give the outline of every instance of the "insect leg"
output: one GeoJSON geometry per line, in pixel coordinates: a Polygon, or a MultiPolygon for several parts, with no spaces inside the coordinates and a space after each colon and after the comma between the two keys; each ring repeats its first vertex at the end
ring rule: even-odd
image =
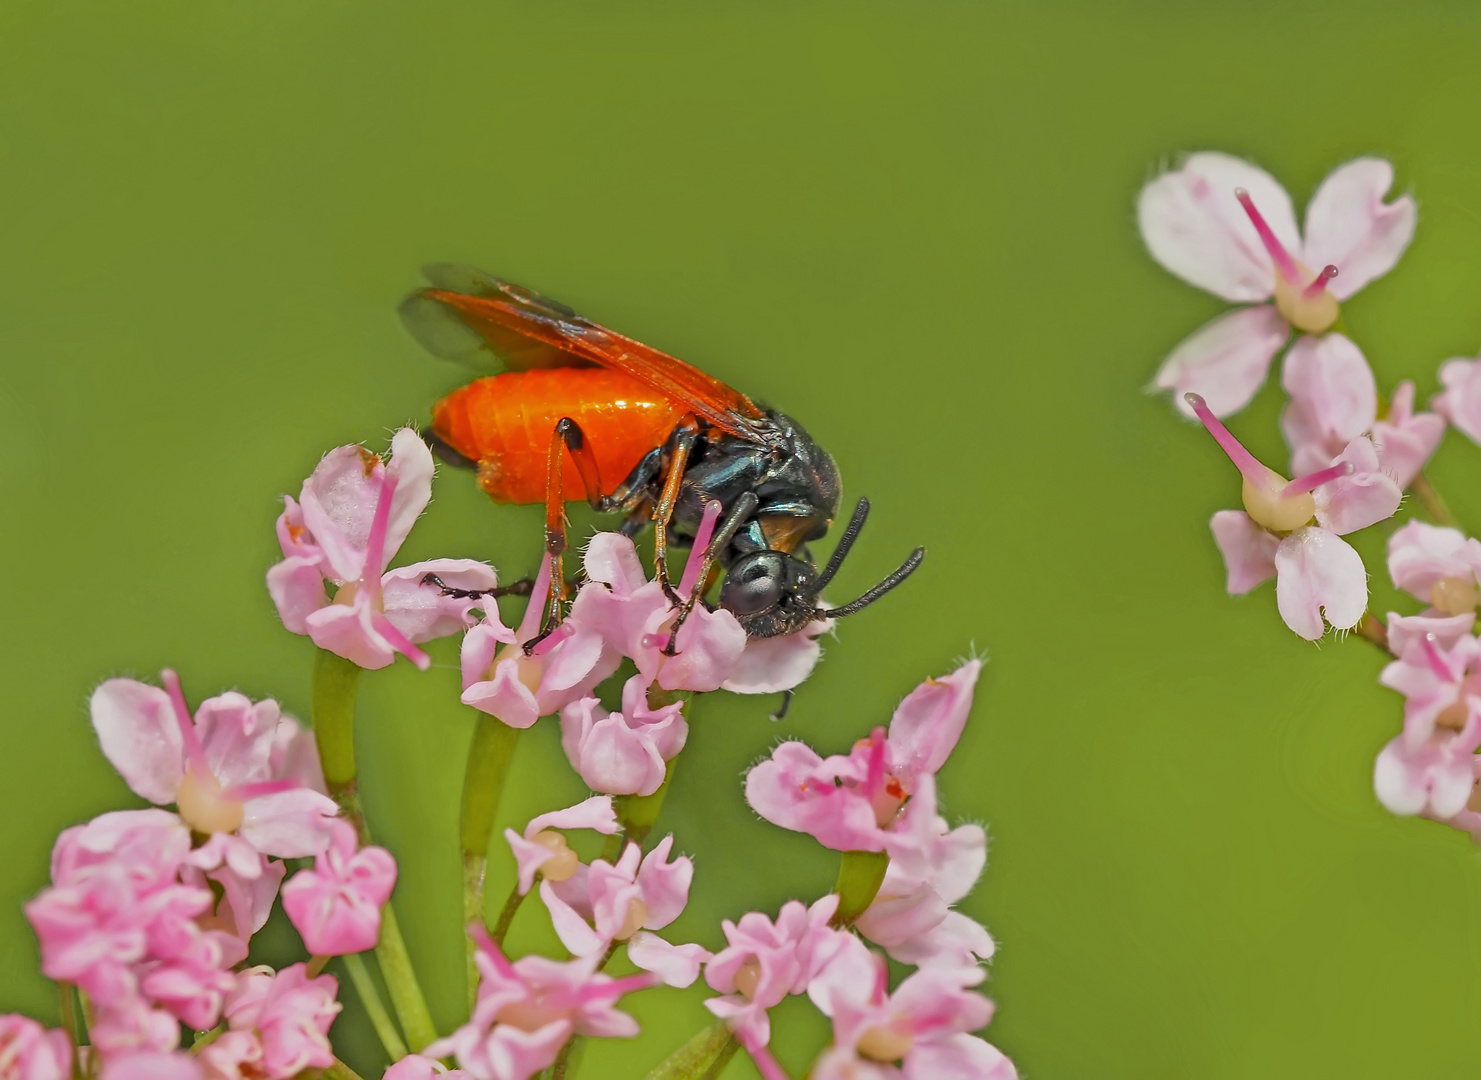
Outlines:
{"type": "Polygon", "coordinates": [[[751,516],[760,501],[755,493],[748,491],[739,496],[728,514],[714,534],[704,553],[695,589],[684,602],[663,651],[664,655],[675,655],[678,632],[702,595],[710,573],[719,555],[729,545],[742,523],[751,516]]]}
{"type": "Polygon", "coordinates": [[[422,585],[437,588],[443,596],[465,599],[479,599],[491,597],[495,598],[512,595],[526,596],[531,593],[534,579],[528,578],[519,579],[507,585],[484,590],[468,590],[448,586],[434,573],[427,573],[421,580],[422,585]]]}
{"type": "Polygon", "coordinates": [[[689,457],[698,438],[698,426],[692,415],[688,415],[675,432],[668,470],[660,498],[652,513],[655,526],[655,571],[664,593],[675,606],[681,606],[683,602],[670,581],[667,564],[668,529],[672,518],[689,457]]]}
{"type": "Polygon", "coordinates": [[[585,436],[577,423],[569,417],[563,417],[552,431],[548,460],[546,500],[545,547],[551,559],[551,582],[540,632],[523,646],[526,656],[554,630],[561,620],[565,588],[563,569],[563,554],[567,546],[563,483],[564,453],[569,449],[576,464],[587,496],[595,507],[601,498],[601,488],[595,460],[586,444],[585,436]]]}

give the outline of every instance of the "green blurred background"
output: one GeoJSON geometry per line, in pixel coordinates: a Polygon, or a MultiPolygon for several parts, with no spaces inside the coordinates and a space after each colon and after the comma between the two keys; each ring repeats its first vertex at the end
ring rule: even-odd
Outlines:
{"type": "MultiPolygon", "coordinates": [[[[974,649],[990,658],[971,725],[942,779],[950,817],[987,822],[993,840],[987,876],[965,904],[1001,941],[987,988],[1000,1005],[988,1035],[1038,1079],[1473,1076],[1481,989],[1481,863],[1464,836],[1383,813],[1370,793],[1372,756],[1399,727],[1399,699],[1374,684],[1381,658],[1362,641],[1311,647],[1283,629],[1269,589],[1231,602],[1205,521],[1236,498],[1235,476],[1207,438],[1140,390],[1166,351],[1223,305],[1162,273],[1141,251],[1131,211],[1138,185],[1178,152],[1213,147],[1256,158],[1304,201],[1327,170],[1354,154],[1388,155],[1422,207],[1418,238],[1393,275],[1364,290],[1343,315],[1387,388],[1410,373],[1428,395],[1438,361],[1481,346],[1481,179],[1474,5],[1010,3],[209,3],[4,0],[0,7],[0,402],[3,406],[4,725],[0,732],[0,1008],[55,1015],[19,905],[45,882],[48,845],[59,828],[135,800],[97,752],[84,701],[102,677],[177,666],[193,700],[232,685],[306,715],[313,646],[281,629],[263,586],[280,494],[295,491],[323,450],[419,421],[463,373],[419,353],[392,315],[423,261],[468,261],[548,292],[802,417],[877,511],[835,594],[852,595],[922,542],[931,556],[909,587],[845,627],[783,724],[768,721],[775,699],[703,699],[662,823],[699,864],[695,899],[676,932],[716,944],[719,918],[828,889],[837,857],[754,818],[741,799],[741,770],[785,734],[837,751],[879,721],[914,683],[974,649]]],[[[397,905],[440,1023],[456,1022],[462,995],[455,812],[472,715],[458,704],[455,642],[442,643],[426,676],[403,662],[363,680],[360,742],[368,813],[403,867],[397,905]]],[[[518,577],[538,555],[538,511],[491,508],[465,475],[447,472],[402,557],[482,556],[518,577]]],[[[631,998],[646,1038],[591,1050],[586,1076],[636,1076],[704,1021],[698,991],[631,998]]],[[[508,821],[582,795],[548,720],[521,741],[508,821]]],[[[1432,475],[1464,519],[1481,525],[1481,451],[1452,433],[1432,475]]],[[[780,1057],[799,1075],[825,1034],[805,1006],[778,1013],[780,1057]]],[[[1273,463],[1283,464],[1272,386],[1234,428],[1273,463]]],[[[378,1061],[354,1004],[341,1022],[367,1071],[378,1061]]],[[[508,888],[509,858],[496,842],[492,897],[508,888]]],[[[532,909],[515,940],[549,945],[532,909]]],[[[1381,562],[1370,559],[1381,611],[1389,596],[1381,562]]]]}

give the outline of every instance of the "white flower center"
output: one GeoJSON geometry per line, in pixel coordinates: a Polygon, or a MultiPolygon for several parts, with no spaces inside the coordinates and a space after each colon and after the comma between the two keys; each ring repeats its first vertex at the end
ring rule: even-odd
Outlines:
{"type": "Polygon", "coordinates": [[[205,835],[234,832],[242,825],[244,818],[244,802],[225,796],[215,777],[208,774],[202,775],[195,769],[187,769],[179,787],[176,798],[177,809],[181,817],[194,831],[205,835]]]}

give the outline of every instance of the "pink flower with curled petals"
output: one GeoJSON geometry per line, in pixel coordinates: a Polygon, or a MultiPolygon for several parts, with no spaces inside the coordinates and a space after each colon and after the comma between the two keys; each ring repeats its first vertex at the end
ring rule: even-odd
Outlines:
{"type": "Polygon", "coordinates": [[[431,1058],[455,1058],[459,1066],[478,1080],[526,1080],[552,1064],[567,1041],[576,1034],[598,1037],[630,1037],[639,1033],[637,1022],[614,1006],[624,994],[656,985],[657,977],[647,973],[617,979],[596,971],[601,956],[579,958],[561,963],[531,954],[511,963],[479,925],[468,930],[479,944],[475,959],[481,977],[471,1019],[448,1036],[427,1046],[422,1054],[431,1058]]]}
{"type": "Polygon", "coordinates": [[[602,793],[650,795],[664,782],[666,763],[678,755],[687,740],[688,726],[682,715],[683,702],[673,702],[652,709],[648,703],[649,684],[640,673],[624,683],[621,712],[608,712],[595,697],[587,697],[564,706],[561,711],[562,745],[571,764],[591,789],[602,793]]]}
{"type": "Polygon", "coordinates": [[[838,894],[828,894],[807,908],[796,900],[784,903],[774,923],[760,912],[748,912],[736,923],[726,920],[721,924],[728,944],[705,965],[705,982],[723,996],[707,999],[704,1004],[714,1015],[729,1022],[741,1043],[749,1049],[769,1044],[770,1030],[768,1010],[790,995],[803,993],[826,966],[858,939],[827,925],[838,907],[838,894]]]}
{"type": "Polygon", "coordinates": [[[1393,479],[1380,472],[1376,452],[1367,438],[1353,439],[1332,466],[1290,482],[1255,459],[1213,414],[1195,393],[1188,398],[1197,416],[1242,474],[1245,511],[1219,511],[1209,523],[1228,570],[1227,588],[1233,595],[1246,592],[1273,576],[1277,579],[1277,606],[1286,625],[1308,641],[1322,638],[1327,622],[1339,629],[1350,629],[1361,620],[1367,606],[1367,576],[1359,554],[1339,537],[1390,517],[1397,511],[1403,495],[1393,479]]]}
{"type": "Polygon", "coordinates": [[[1407,196],[1383,202],[1393,182],[1393,167],[1382,159],[1362,158],[1341,165],[1323,181],[1308,206],[1303,240],[1288,193],[1267,173],[1250,163],[1222,153],[1207,152],[1190,155],[1179,169],[1162,174],[1144,187],[1138,199],[1138,226],[1152,256],[1168,270],[1192,284],[1232,302],[1252,305],[1219,317],[1178,345],[1153,380],[1158,388],[1172,390],[1179,409],[1189,391],[1202,395],[1215,415],[1223,417],[1244,407],[1263,383],[1274,355],[1288,341],[1291,329],[1313,334],[1326,331],[1338,320],[1339,303],[1391,269],[1414,236],[1416,204],[1407,196]]]}
{"type": "Polygon", "coordinates": [[[1426,614],[1436,616],[1454,616],[1474,612],[1481,601],[1481,541],[1467,537],[1457,529],[1431,525],[1418,521],[1410,521],[1394,533],[1388,541],[1387,559],[1390,576],[1394,585],[1430,606],[1426,614]]]}
{"type": "Polygon", "coordinates": [[[579,859],[558,830],[590,829],[606,835],[616,834],[619,825],[610,794],[592,797],[575,806],[536,816],[526,826],[522,834],[506,828],[504,835],[516,859],[519,893],[526,894],[532,887],[537,873],[547,880],[560,881],[572,876],[580,865],[579,859]]]}
{"type": "Polygon", "coordinates": [[[228,1031],[201,1051],[200,1058],[208,1069],[233,1077],[240,1075],[271,1080],[286,1080],[309,1068],[326,1068],[335,1062],[327,1032],[342,1007],[336,1000],[338,981],[329,974],[309,979],[304,963],[296,963],[275,973],[270,968],[260,967],[241,972],[224,1008],[228,1031]],[[239,1067],[246,1062],[254,1067],[244,1074],[239,1067]]]}
{"type": "Polygon", "coordinates": [[[48,1030],[36,1021],[19,1014],[0,1014],[0,1076],[10,1080],[69,1080],[72,1074],[72,1042],[66,1031],[61,1029],[48,1030]]]}
{"type": "Polygon", "coordinates": [[[537,637],[545,608],[540,600],[550,588],[552,561],[548,552],[542,560],[521,625],[516,632],[504,627],[492,605],[484,619],[464,636],[461,652],[463,691],[461,701],[518,729],[530,727],[539,717],[556,713],[567,704],[587,696],[621,664],[621,655],[596,629],[587,625],[573,612],[527,655],[522,644],[537,637]]]}
{"type": "Polygon", "coordinates": [[[748,638],[740,659],[721,687],[727,691],[744,694],[763,694],[784,692],[795,688],[808,678],[823,654],[818,638],[833,631],[837,621],[830,619],[820,619],[791,634],[765,638],[748,638]]]}
{"type": "Polygon", "coordinates": [[[1411,381],[1404,381],[1396,387],[1390,399],[1386,416],[1375,421],[1370,433],[1384,471],[1393,477],[1400,488],[1408,488],[1437,450],[1444,436],[1446,420],[1436,412],[1414,412],[1415,387],[1411,381]]]}
{"type": "MultiPolygon", "coordinates": [[[[677,635],[674,656],[663,653],[679,614],[657,581],[648,581],[632,540],[618,533],[598,533],[592,538],[583,559],[588,578],[572,606],[571,617],[598,631],[619,654],[632,658],[646,682],[655,682],[665,690],[711,691],[719,688],[737,669],[748,643],[745,632],[730,611],[709,609],[702,601],[696,603],[677,635]]],[[[709,537],[702,527],[690,554],[681,583],[681,595],[690,595],[697,584],[698,565],[709,537]]],[[[705,512],[712,533],[718,502],[705,512]]]]}
{"type": "Polygon", "coordinates": [[[668,835],[645,858],[639,845],[629,842],[615,866],[602,858],[578,867],[574,873],[561,881],[544,880],[539,888],[559,938],[575,957],[604,953],[613,942],[627,942],[629,959],[641,969],[652,971],[671,986],[686,987],[696,979],[701,964],[711,958],[709,953],[696,944],[673,946],[649,931],[661,929],[675,920],[686,906],[693,873],[692,861],[683,856],[668,861],[674,839],[668,835]]]}
{"type": "Polygon", "coordinates": [[[824,998],[823,1010],[833,1019],[833,1040],[809,1073],[813,1080],[1017,1080],[1017,1073],[1010,1060],[990,1044],[970,1034],[989,1023],[994,1009],[990,1000],[966,988],[975,984],[969,972],[923,969],[903,980],[892,995],[888,991],[887,973],[881,958],[874,957],[873,979],[828,980],[826,973],[820,980],[827,988],[813,999],[824,998]]]}
{"type": "MultiPolygon", "coordinates": [[[[100,1080],[203,1080],[205,1074],[200,1063],[190,1053],[183,1051],[135,1051],[111,1057],[106,1060],[100,1075],[100,1080]]],[[[32,1080],[28,1076],[20,1080],[32,1080]]]]}
{"type": "Polygon", "coordinates": [[[986,862],[986,834],[980,826],[968,824],[952,830],[938,813],[934,777],[922,776],[916,792],[903,810],[895,831],[910,840],[893,844],[893,856],[874,901],[854,922],[855,927],[898,961],[922,967],[971,967],[992,956],[996,946],[987,930],[965,915],[951,909],[972,889],[986,862]]]}
{"type": "Polygon", "coordinates": [[[394,858],[383,848],[372,846],[359,847],[356,829],[345,820],[334,821],[328,848],[317,856],[312,870],[302,870],[282,888],[282,906],[312,955],[329,956],[363,952],[375,947],[379,938],[382,908],[388,901],[396,883],[397,867],[394,858]]]}
{"type": "Polygon", "coordinates": [[[329,823],[338,811],[332,800],[293,777],[277,775],[273,763],[280,725],[298,726],[269,699],[255,704],[241,694],[230,693],[203,701],[192,719],[174,671],[163,671],[164,690],[130,679],[109,679],[94,692],[90,705],[93,723],[104,753],[136,794],[156,804],[176,803],[181,818],[194,830],[211,838],[207,845],[190,856],[192,862],[208,870],[225,862],[246,878],[261,875],[264,856],[295,858],[318,854],[328,842],[329,823]]]}
{"type": "Polygon", "coordinates": [[[911,834],[895,830],[902,806],[919,790],[923,781],[938,772],[959,739],[968,715],[982,662],[973,659],[941,679],[929,679],[901,701],[887,730],[879,727],[866,739],[858,741],[849,754],[823,758],[800,741],[784,741],[769,758],[749,770],[746,781],[746,800],[760,816],[781,827],[810,834],[825,846],[843,851],[907,851],[915,841],[911,834]]]}
{"type": "Polygon", "coordinates": [[[402,428],[392,439],[390,464],[356,444],[328,452],[304,484],[299,502],[287,498],[276,528],[284,559],[268,570],[267,585],[286,629],[310,636],[316,644],[365,668],[384,668],[400,652],[424,670],[431,662],[418,644],[466,629],[473,624],[472,609],[481,605],[481,594],[497,584],[493,568],[474,560],[440,559],[388,571],[388,566],[430,499],[433,465],[430,451],[413,429],[402,428]],[[326,582],[336,587],[332,601],[325,589],[326,582]]]}
{"type": "Polygon", "coordinates": [[[1481,642],[1467,633],[1457,638],[1447,649],[1432,633],[1410,643],[1398,659],[1384,668],[1379,682],[1405,695],[1404,731],[1381,751],[1375,763],[1374,783],[1379,800],[1393,813],[1407,815],[1420,813],[1448,820],[1465,808],[1474,784],[1475,751],[1481,746],[1481,642]]]}
{"type": "Polygon", "coordinates": [[[1452,358],[1442,364],[1437,374],[1444,390],[1430,401],[1431,408],[1474,442],[1481,443],[1481,361],[1462,358],[1452,358]]]}

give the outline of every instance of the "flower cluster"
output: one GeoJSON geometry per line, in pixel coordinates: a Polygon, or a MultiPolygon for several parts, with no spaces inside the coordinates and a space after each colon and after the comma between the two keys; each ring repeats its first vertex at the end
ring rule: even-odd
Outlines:
{"type": "Polygon", "coordinates": [[[1226,565],[1228,592],[1241,595],[1274,576],[1278,610],[1288,626],[1309,641],[1322,638],[1327,627],[1357,631],[1392,656],[1378,681],[1404,696],[1403,731],[1379,751],[1373,772],[1377,799],[1394,814],[1429,816],[1481,838],[1481,800],[1474,792],[1481,764],[1481,647],[1475,634],[1476,609],[1481,602],[1481,542],[1460,531],[1423,471],[1450,427],[1481,444],[1481,360],[1446,359],[1437,370],[1438,393],[1418,412],[1415,382],[1401,381],[1384,400],[1362,350],[1339,329],[1339,303],[1394,267],[1415,232],[1416,206],[1407,195],[1385,203],[1394,170],[1382,160],[1362,159],[1340,166],[1320,185],[1307,210],[1304,234],[1297,230],[1290,198],[1273,178],[1250,163],[1217,153],[1199,153],[1143,188],[1138,208],[1143,237],[1152,256],[1175,274],[1228,300],[1253,304],[1216,319],[1176,348],[1154,379],[1209,430],[1240,472],[1243,509],[1216,512],[1210,525],[1226,565]],[[1299,333],[1282,362],[1281,385],[1288,398],[1279,423],[1290,451],[1291,480],[1263,464],[1244,448],[1220,420],[1248,405],[1293,329],[1299,333]],[[1411,519],[1389,534],[1386,565],[1393,585],[1425,607],[1381,620],[1369,612],[1368,574],[1361,557],[1342,537],[1395,517],[1407,490],[1430,521],[1411,519]]]}
{"type": "Polygon", "coordinates": [[[166,669],[157,685],[124,677],[105,680],[91,696],[91,718],[104,754],[147,808],[112,812],[61,833],[52,856],[51,883],[25,907],[40,944],[42,971],[61,985],[65,1027],[52,1031],[23,1016],[0,1017],[0,1075],[50,1080],[87,1075],[105,1080],[287,1080],[313,1070],[354,1078],[330,1042],[341,980],[323,969],[335,957],[362,996],[391,1064],[386,1080],[528,1080],[547,1068],[563,1076],[579,1039],[636,1036],[639,1024],[618,1006],[625,994],[705,980],[717,1026],[711,1053],[666,1076],[710,1075],[740,1045],[770,1080],[787,1075],[769,1051],[771,1009],[788,996],[806,994],[833,1023],[833,1038],[813,1066],[813,1077],[952,1077],[961,1080],[1013,1080],[1012,1062],[978,1036],[994,1007],[977,989],[995,945],[985,928],[956,909],[985,867],[986,835],[978,825],[951,826],[938,812],[937,776],[964,730],[981,664],[976,659],[908,694],[890,719],[841,755],[822,756],[800,741],[785,741],[747,774],[745,796],[759,816],[844,854],[837,892],[721,923],[711,944],[672,940],[671,928],[688,904],[695,868],[669,835],[647,844],[656,806],[687,737],[692,694],[790,691],[818,662],[826,618],[791,636],[751,640],[731,613],[705,602],[704,553],[722,512],[711,502],[675,590],[648,576],[632,539],[616,531],[591,538],[568,612],[546,633],[547,598],[567,593],[548,554],[529,588],[500,590],[493,567],[472,559],[436,559],[394,569],[389,566],[431,498],[433,460],[417,433],[403,428],[386,458],[356,445],[324,456],[276,522],[283,557],[266,575],[283,626],[318,645],[313,733],[269,701],[227,691],[190,709],[178,676],[166,669]],[[461,632],[461,699],[478,717],[463,811],[470,1005],[466,1021],[441,1037],[433,1026],[390,907],[398,870],[391,853],[370,843],[352,760],[353,694],[359,672],[405,657],[424,670],[432,664],[422,644],[461,632]],[[594,795],[505,831],[516,884],[496,925],[482,918],[487,851],[509,740],[544,716],[559,724],[564,754],[594,795]],[[568,958],[509,957],[503,939],[522,902],[537,893],[568,958]],[[277,903],[300,936],[305,958],[277,969],[252,962],[253,941],[277,903]],[[502,622],[496,598],[520,590],[532,597],[516,629],[502,622]],[[373,951],[396,1014],[393,1021],[365,964],[373,951]],[[884,955],[917,969],[892,988],[884,955]],[[634,673],[602,690],[621,710],[604,708],[599,690],[626,662],[634,673]],[[606,973],[619,949],[635,974],[606,973]]]}

